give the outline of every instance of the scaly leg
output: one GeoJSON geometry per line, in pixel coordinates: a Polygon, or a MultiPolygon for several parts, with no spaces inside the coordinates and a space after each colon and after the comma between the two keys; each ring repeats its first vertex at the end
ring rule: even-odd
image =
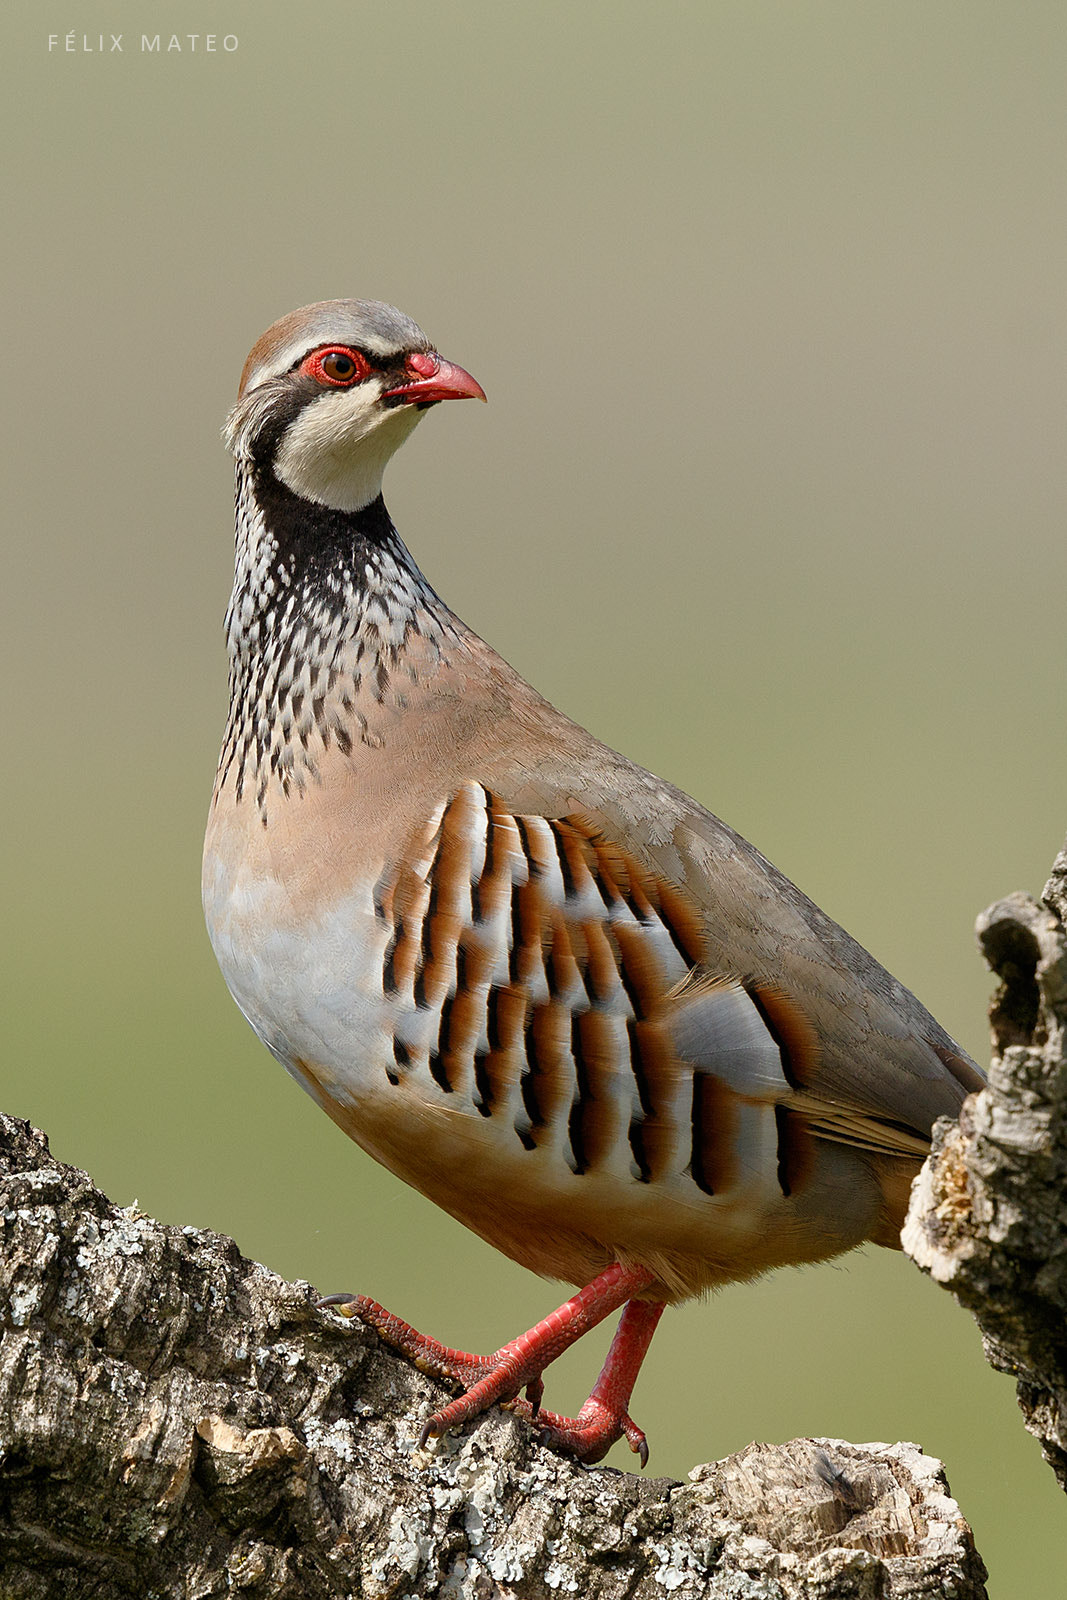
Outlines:
{"type": "Polygon", "coordinates": [[[645,1269],[614,1264],[539,1324],[487,1357],[456,1351],[418,1332],[368,1297],[335,1295],[318,1302],[359,1318],[377,1329],[382,1338],[426,1372],[459,1382],[467,1392],[430,1417],[419,1435],[419,1445],[479,1415],[496,1402],[514,1402],[516,1411],[542,1423],[545,1438],[585,1460],[599,1460],[614,1441],[624,1434],[644,1465],[648,1455],[644,1435],[631,1421],[626,1411],[637,1373],[663,1308],[661,1303],[633,1301],[632,1296],[649,1286],[653,1276],[645,1269]],[[581,1336],[625,1303],[625,1310],[605,1365],[588,1401],[575,1419],[540,1412],[543,1370],[581,1336]],[[524,1389],[528,1400],[516,1400],[524,1389]]]}
{"type": "Polygon", "coordinates": [[[590,1395],[574,1420],[541,1411],[537,1419],[543,1426],[543,1441],[567,1450],[584,1462],[594,1463],[602,1459],[614,1442],[624,1435],[632,1451],[638,1455],[642,1469],[647,1465],[649,1453],[645,1434],[629,1418],[628,1405],[639,1370],[665,1306],[663,1302],[646,1302],[630,1300],[625,1306],[605,1363],[590,1395]]]}

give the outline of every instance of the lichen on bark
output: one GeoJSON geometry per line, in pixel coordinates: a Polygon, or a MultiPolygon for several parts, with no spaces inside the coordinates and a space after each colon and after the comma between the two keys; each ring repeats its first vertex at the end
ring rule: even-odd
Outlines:
{"type": "Polygon", "coordinates": [[[257,1600],[424,1600],[555,1600],[570,1593],[594,1600],[907,1600],[920,1596],[980,1600],[985,1572],[939,1465],[912,1445],[852,1445],[830,1439],[752,1446],[738,1455],[697,1469],[686,1484],[579,1465],[541,1448],[528,1424],[500,1409],[430,1453],[411,1449],[420,1420],[441,1401],[441,1389],[383,1346],[368,1328],[315,1308],[313,1292],[243,1258],[233,1241],[207,1231],[165,1226],[131,1208],[114,1207],[83,1172],[53,1161],[43,1135],[16,1119],[0,1118],[0,1592],[5,1600],[202,1600],[241,1593],[257,1600]]]}
{"type": "Polygon", "coordinates": [[[984,955],[1001,982],[990,1007],[993,1053],[987,1088],[967,1100],[958,1123],[939,1123],[932,1152],[915,1187],[903,1238],[908,1253],[977,1317],[988,1361],[998,1370],[1013,1374],[1026,1425],[1036,1436],[1062,1487],[1067,1488],[1067,932],[1067,848],[1058,857],[1041,901],[1017,892],[991,906],[978,921],[978,936],[984,955]]]}

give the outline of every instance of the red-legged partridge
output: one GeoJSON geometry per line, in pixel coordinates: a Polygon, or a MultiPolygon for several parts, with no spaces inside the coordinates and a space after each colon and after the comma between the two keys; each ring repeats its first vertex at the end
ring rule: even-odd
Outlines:
{"type": "Polygon", "coordinates": [[[471,375],[443,359],[412,320],[380,302],[331,301],[296,310],[269,328],[250,353],[226,433],[237,462],[236,578],[227,620],[231,700],[205,845],[204,900],[213,947],[234,999],[270,1051],[363,1149],[516,1261],[581,1291],[539,1326],[487,1358],[444,1349],[361,1296],[348,1304],[400,1348],[467,1391],[426,1423],[423,1439],[510,1398],[555,1441],[594,1461],[623,1433],[644,1459],[644,1436],[627,1415],[632,1385],[663,1306],[787,1263],[824,1260],[868,1240],[896,1247],[907,1195],[938,1115],[953,1115],[983,1075],[920,1003],[741,837],[683,793],[606,747],[544,700],[434,594],[394,529],[380,494],[384,465],[433,403],[485,395],[471,375]],[[539,1410],[542,1369],[580,1334],[621,1305],[625,1308],[603,1374],[575,1420],[539,1410]]]}

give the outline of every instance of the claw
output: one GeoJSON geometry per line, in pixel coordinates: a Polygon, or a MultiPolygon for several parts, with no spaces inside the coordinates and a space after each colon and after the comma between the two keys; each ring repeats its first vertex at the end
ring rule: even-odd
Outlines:
{"type": "Polygon", "coordinates": [[[340,1293],[317,1298],[314,1302],[315,1309],[320,1310],[330,1309],[349,1317],[354,1317],[359,1300],[357,1295],[345,1293],[340,1293]]]}
{"type": "Polygon", "coordinates": [[[544,1384],[539,1374],[538,1376],[526,1384],[525,1397],[530,1406],[531,1419],[536,1418],[539,1412],[544,1393],[544,1384]]]}
{"type": "Polygon", "coordinates": [[[647,1466],[649,1455],[649,1448],[645,1433],[633,1423],[629,1415],[625,1415],[622,1420],[622,1430],[631,1451],[638,1456],[641,1471],[647,1466]]]}

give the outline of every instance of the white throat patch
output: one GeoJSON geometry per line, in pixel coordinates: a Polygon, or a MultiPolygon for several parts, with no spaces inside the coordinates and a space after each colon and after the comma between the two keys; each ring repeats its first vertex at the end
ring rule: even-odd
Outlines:
{"type": "Polygon", "coordinates": [[[380,494],[385,465],[418,423],[422,414],[414,405],[399,405],[389,410],[380,407],[381,382],[370,381],[350,390],[326,393],[304,408],[284,434],[273,465],[278,478],[299,496],[340,511],[356,512],[369,504],[380,494]]]}

